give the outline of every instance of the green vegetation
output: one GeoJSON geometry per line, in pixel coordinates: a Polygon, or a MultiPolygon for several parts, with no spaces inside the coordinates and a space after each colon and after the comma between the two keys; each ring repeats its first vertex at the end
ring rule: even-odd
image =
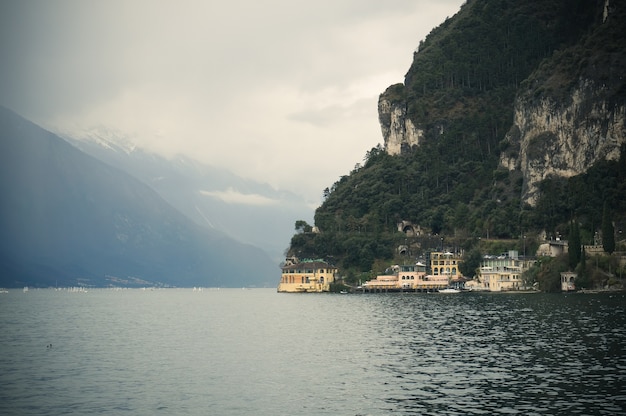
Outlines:
{"type": "Polygon", "coordinates": [[[563,255],[556,257],[541,257],[534,266],[524,273],[523,278],[525,285],[530,286],[534,285],[539,289],[548,292],[560,292],[560,275],[562,272],[575,270],[577,274],[575,285],[577,289],[610,288],[620,284],[621,279],[626,276],[626,269],[619,266],[619,258],[614,255],[606,256],[598,255],[590,256],[583,252],[583,256],[575,269],[571,268],[568,263],[568,255],[563,255]]]}
{"type": "Polygon", "coordinates": [[[603,247],[604,251],[610,254],[614,253],[615,247],[614,229],[611,215],[608,209],[607,202],[605,201],[603,210],[602,221],[602,231],[603,247]]]}
{"type": "Polygon", "coordinates": [[[623,230],[626,214],[626,145],[622,146],[620,159],[616,161],[601,161],[592,166],[586,173],[569,178],[550,178],[543,181],[540,186],[541,196],[535,209],[525,208],[522,212],[522,225],[528,229],[540,229],[547,230],[555,235],[569,236],[569,231],[568,219],[576,219],[582,244],[593,244],[593,236],[596,231],[602,231],[608,237],[607,241],[612,241],[612,248],[615,249],[614,230],[613,223],[617,224],[619,230],[623,230]],[[610,216],[609,208],[619,215],[610,216]]]}
{"type": "Polygon", "coordinates": [[[568,239],[568,256],[569,262],[568,264],[571,270],[575,269],[578,264],[580,263],[582,254],[581,253],[581,244],[579,228],[577,221],[572,221],[570,227],[570,231],[568,239]]]}
{"type": "MultiPolygon", "coordinates": [[[[540,195],[535,207],[525,206],[521,200],[523,181],[521,172],[505,170],[498,165],[501,154],[515,156],[519,151],[503,140],[507,132],[513,136],[521,134],[512,129],[514,98],[523,90],[536,97],[566,95],[577,73],[594,76],[589,68],[605,60],[605,51],[612,50],[612,62],[623,63],[623,46],[616,52],[613,45],[622,44],[623,34],[611,31],[601,35],[587,36],[602,20],[600,3],[581,0],[532,0],[521,2],[513,0],[475,0],[466,2],[457,15],[433,30],[420,45],[403,84],[392,85],[382,95],[390,101],[405,106],[409,118],[425,132],[420,146],[391,157],[380,144],[366,152],[363,163],[323,191],[324,201],[315,213],[316,233],[311,226],[300,223],[291,241],[290,253],[303,257],[323,257],[335,263],[352,283],[370,276],[391,263],[424,256],[427,251],[444,248],[465,250],[466,257],[462,272],[471,276],[479,263],[481,253],[500,253],[514,248],[521,253],[533,253],[538,246],[537,235],[544,230],[551,236],[573,237],[577,247],[591,243],[596,232],[610,233],[600,225],[610,214],[602,211],[606,200],[611,215],[607,223],[622,231],[626,217],[626,147],[622,148],[620,161],[601,161],[581,175],[569,178],[548,178],[539,185],[540,195]],[[408,235],[397,229],[402,220],[420,226],[420,236],[408,235]],[[403,259],[399,246],[406,247],[403,259]]],[[[558,271],[578,267],[586,260],[578,248],[572,258],[546,260],[526,277],[548,291],[559,289],[558,271]]],[[[626,97],[623,84],[609,85],[611,93],[626,97]]],[[[603,77],[613,68],[624,68],[610,63],[597,72],[603,77]]],[[[589,283],[603,280],[589,272],[589,283]]],[[[539,142],[529,152],[542,152],[539,142]]],[[[624,16],[621,7],[615,18],[624,16]]],[[[551,137],[538,137],[540,142],[551,137]]]]}
{"type": "Polygon", "coordinates": [[[592,282],[590,278],[590,271],[587,266],[586,261],[586,254],[583,248],[580,260],[576,269],[577,275],[575,282],[575,286],[580,289],[587,289],[592,288],[592,282]]]}

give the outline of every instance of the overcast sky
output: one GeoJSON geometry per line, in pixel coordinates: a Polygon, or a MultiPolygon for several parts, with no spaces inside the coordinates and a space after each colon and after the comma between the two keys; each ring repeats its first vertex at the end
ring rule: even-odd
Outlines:
{"type": "Polygon", "coordinates": [[[464,0],[319,0],[306,2],[293,0],[166,1],[140,0],[72,1],[50,0],[1,0],[0,5],[0,104],[43,126],[56,131],[79,131],[101,126],[125,133],[141,146],[169,156],[182,153],[213,165],[228,168],[237,174],[301,194],[314,203],[321,201],[322,191],[362,162],[365,152],[383,141],[377,115],[377,97],[390,85],[402,81],[411,63],[413,51],[429,31],[457,12],[464,0]]]}

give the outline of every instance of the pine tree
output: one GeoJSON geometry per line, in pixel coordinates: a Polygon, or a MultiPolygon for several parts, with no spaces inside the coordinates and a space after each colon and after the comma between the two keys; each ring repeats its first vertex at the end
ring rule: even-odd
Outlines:
{"type": "Polygon", "coordinates": [[[586,254],[584,248],[582,248],[580,263],[577,269],[577,276],[575,282],[576,289],[591,288],[591,282],[587,275],[586,264],[586,254]]]}
{"type": "Polygon", "coordinates": [[[614,229],[611,216],[606,202],[604,204],[602,220],[602,236],[603,248],[606,253],[612,254],[615,250],[615,242],[614,229]]]}
{"type": "Polygon", "coordinates": [[[581,272],[583,275],[586,271],[586,253],[583,247],[581,254],[580,264],[581,270],[581,272]]]}
{"type": "Polygon", "coordinates": [[[580,234],[578,224],[576,221],[572,221],[570,225],[570,232],[568,244],[568,248],[569,262],[570,270],[574,270],[580,261],[581,259],[581,245],[580,234]]]}

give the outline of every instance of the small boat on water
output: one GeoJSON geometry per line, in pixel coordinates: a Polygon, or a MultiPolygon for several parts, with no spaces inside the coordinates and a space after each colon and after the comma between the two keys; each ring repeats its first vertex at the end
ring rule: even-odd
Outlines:
{"type": "Polygon", "coordinates": [[[442,293],[460,293],[460,291],[459,289],[451,288],[444,288],[446,289],[441,289],[437,292],[442,293]]]}

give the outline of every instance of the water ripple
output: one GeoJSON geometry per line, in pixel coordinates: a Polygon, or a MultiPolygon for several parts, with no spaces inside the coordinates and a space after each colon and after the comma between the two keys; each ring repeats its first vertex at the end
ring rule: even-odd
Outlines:
{"type": "Polygon", "coordinates": [[[57,415],[61,414],[302,415],[547,415],[624,415],[626,375],[626,300],[623,295],[538,295],[463,294],[451,296],[430,294],[286,295],[270,290],[226,290],[197,293],[180,290],[111,292],[98,290],[76,295],[51,291],[14,292],[1,299],[0,414],[57,415]]]}

